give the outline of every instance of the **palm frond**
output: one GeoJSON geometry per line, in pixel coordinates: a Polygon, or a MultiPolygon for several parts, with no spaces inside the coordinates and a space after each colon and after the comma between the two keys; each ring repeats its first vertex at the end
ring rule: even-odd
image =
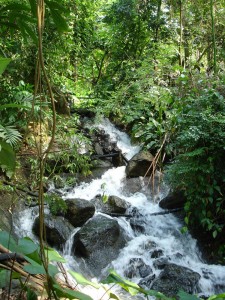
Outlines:
{"type": "Polygon", "coordinates": [[[0,138],[12,146],[15,146],[19,141],[22,137],[18,130],[15,127],[11,126],[2,126],[0,123],[0,138]]]}

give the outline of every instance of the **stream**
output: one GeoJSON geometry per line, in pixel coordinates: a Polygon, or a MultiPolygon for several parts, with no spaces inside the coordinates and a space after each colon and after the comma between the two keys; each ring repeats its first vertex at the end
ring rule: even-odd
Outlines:
{"type": "MultiPolygon", "coordinates": [[[[195,239],[188,233],[181,234],[181,229],[183,225],[181,220],[172,214],[158,215],[153,216],[152,213],[164,212],[158,205],[158,201],[164,197],[168,192],[168,188],[163,184],[156,197],[149,192],[150,186],[145,187],[143,182],[143,191],[132,193],[125,187],[126,183],[125,166],[108,169],[100,178],[94,179],[89,183],[84,182],[77,186],[71,189],[66,188],[59,190],[65,199],[80,198],[90,200],[97,194],[114,195],[126,200],[131,206],[130,210],[138,210],[139,216],[139,220],[144,226],[144,230],[141,231],[133,230],[129,222],[129,218],[121,217],[114,218],[124,230],[129,238],[129,240],[125,247],[121,250],[119,256],[102,272],[106,274],[106,269],[113,268],[121,277],[126,277],[127,273],[127,267],[133,259],[137,262],[140,258],[145,265],[151,268],[152,272],[156,277],[160,274],[161,270],[154,261],[159,260],[165,260],[177,265],[188,268],[201,275],[196,293],[207,296],[217,293],[221,293],[225,291],[225,266],[217,265],[210,265],[205,263],[199,250],[195,239]],[[149,244],[154,244],[154,251],[149,250],[149,244]]],[[[140,146],[132,146],[129,138],[125,133],[118,130],[107,120],[103,120],[99,127],[109,134],[112,140],[117,142],[117,146],[128,160],[135,154],[140,151],[140,146]]],[[[36,239],[31,230],[33,222],[36,216],[36,211],[32,208],[28,208],[17,216],[14,221],[15,233],[20,237],[27,236],[36,239]]],[[[63,251],[63,255],[68,261],[66,268],[72,269],[78,272],[82,272],[76,260],[71,254],[71,239],[78,229],[71,233],[71,238],[66,243],[63,251]]],[[[89,293],[93,299],[99,300],[103,294],[102,290],[95,291],[91,288],[86,287],[83,292],[89,293]]],[[[132,279],[127,278],[138,284],[141,279],[137,271],[133,273],[132,279]]],[[[98,280],[93,277],[93,281],[98,280]]]]}

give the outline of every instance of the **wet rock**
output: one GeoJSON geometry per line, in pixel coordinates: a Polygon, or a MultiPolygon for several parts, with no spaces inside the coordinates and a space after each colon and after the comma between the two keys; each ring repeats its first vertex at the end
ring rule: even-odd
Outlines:
{"type": "Polygon", "coordinates": [[[126,243],[126,239],[122,229],[116,220],[101,215],[97,215],[91,219],[75,234],[74,239],[73,250],[75,255],[83,258],[81,264],[83,260],[83,262],[86,267],[86,272],[92,275],[96,276],[100,276],[102,269],[104,268],[113,260],[118,256],[120,250],[124,247],[126,243]]]}
{"type": "Polygon", "coordinates": [[[104,153],[102,148],[100,144],[96,142],[94,146],[95,153],[98,155],[103,155],[104,153]]]}
{"type": "MultiPolygon", "coordinates": [[[[127,177],[134,177],[145,176],[146,173],[152,162],[154,158],[152,154],[148,152],[142,151],[137,154],[133,156],[133,157],[128,163],[126,167],[126,173],[127,177]]],[[[151,174],[150,173],[149,171],[147,175],[151,174]]]]}
{"type": "Polygon", "coordinates": [[[156,276],[154,275],[156,274],[151,274],[153,275],[150,275],[144,278],[139,281],[138,285],[143,288],[150,288],[151,285],[156,276]]]}
{"type": "Polygon", "coordinates": [[[153,262],[153,266],[157,269],[161,270],[165,268],[165,267],[169,262],[170,258],[168,257],[162,257],[158,259],[157,259],[153,262]]]}
{"type": "MultiPolygon", "coordinates": [[[[62,217],[59,216],[55,217],[50,215],[46,215],[44,221],[45,226],[47,243],[52,247],[54,247],[57,249],[62,250],[64,245],[66,241],[69,237],[74,228],[73,226],[62,217]]],[[[40,219],[41,218],[37,217],[34,222],[33,227],[32,229],[34,234],[39,237],[40,219]]]]}
{"type": "Polygon", "coordinates": [[[122,214],[126,212],[126,211],[129,206],[127,202],[119,197],[115,196],[109,196],[108,201],[107,200],[108,205],[112,208],[112,212],[119,213],[121,213],[122,214]]]}
{"type": "Polygon", "coordinates": [[[185,207],[184,206],[186,200],[184,196],[184,193],[180,191],[177,192],[174,192],[170,193],[164,198],[159,202],[159,206],[164,209],[173,209],[185,207]]]}
{"type": "Polygon", "coordinates": [[[174,264],[169,264],[165,266],[165,267],[158,277],[153,283],[151,287],[151,289],[159,291],[163,293],[168,297],[172,297],[176,296],[179,290],[182,290],[188,293],[192,294],[196,292],[197,287],[199,280],[201,276],[196,272],[195,272],[188,268],[174,264]]]}
{"type": "Polygon", "coordinates": [[[154,241],[149,240],[147,241],[143,244],[143,249],[147,251],[151,251],[158,246],[156,244],[154,241]]]}
{"type": "Polygon", "coordinates": [[[161,249],[158,249],[154,250],[151,254],[151,258],[158,258],[162,256],[163,256],[163,251],[161,249]]]}
{"type": "Polygon", "coordinates": [[[145,264],[143,260],[140,258],[133,258],[129,261],[129,265],[126,271],[125,272],[125,276],[129,278],[137,277],[141,277],[144,278],[151,274],[152,272],[152,270],[150,266],[145,264]]]}
{"type": "Polygon", "coordinates": [[[103,213],[109,214],[113,213],[118,214],[125,214],[127,209],[129,206],[129,204],[124,200],[116,196],[109,196],[107,202],[105,203],[103,203],[102,197],[101,195],[97,195],[94,199],[91,200],[91,204],[92,203],[95,205],[96,209],[97,210],[103,213]]]}
{"type": "Polygon", "coordinates": [[[133,218],[131,219],[130,220],[130,224],[131,228],[135,231],[134,232],[140,233],[144,233],[145,231],[145,225],[146,223],[144,221],[137,218],[133,218]]]}
{"type": "Polygon", "coordinates": [[[79,227],[81,226],[89,219],[93,216],[95,212],[95,208],[93,204],[86,200],[82,199],[68,199],[65,201],[67,205],[67,210],[65,214],[65,218],[75,227],[79,227]]]}

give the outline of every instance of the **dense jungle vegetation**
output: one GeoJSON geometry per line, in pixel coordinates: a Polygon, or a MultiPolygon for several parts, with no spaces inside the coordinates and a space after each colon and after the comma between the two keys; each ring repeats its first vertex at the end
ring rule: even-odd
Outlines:
{"type": "MultiPolygon", "coordinates": [[[[79,144],[69,152],[71,136],[77,135],[81,140],[86,138],[79,132],[79,119],[76,113],[69,117],[69,110],[80,107],[108,117],[129,133],[134,141],[142,144],[145,148],[158,157],[157,167],[164,170],[165,176],[172,189],[182,191],[186,197],[185,210],[186,230],[198,227],[212,238],[214,246],[212,255],[221,263],[225,263],[225,79],[225,3],[221,0],[83,0],[1,0],[0,7],[0,149],[1,191],[21,185],[17,171],[24,166],[24,156],[30,165],[28,184],[39,196],[40,214],[43,218],[43,189],[47,177],[53,175],[54,171],[48,163],[48,158],[54,156],[73,173],[81,172],[88,175],[90,162],[88,158],[79,155],[79,144]],[[58,153],[52,153],[60,147],[68,150],[58,153]],[[73,155],[73,162],[69,159],[73,155]]],[[[64,292],[54,285],[51,275],[47,276],[50,296],[58,298],[64,292]]],[[[43,230],[40,243],[44,269],[48,269],[43,242],[44,237],[43,230]]],[[[83,299],[79,294],[71,295],[69,291],[64,297],[83,299]]],[[[36,299],[32,292],[28,289],[27,299],[36,299]]]]}

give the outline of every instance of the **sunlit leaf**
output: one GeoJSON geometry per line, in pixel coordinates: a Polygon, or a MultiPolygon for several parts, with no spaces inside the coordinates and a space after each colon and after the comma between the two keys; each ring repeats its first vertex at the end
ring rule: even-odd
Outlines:
{"type": "Polygon", "coordinates": [[[8,64],[10,63],[11,59],[7,58],[0,57],[0,75],[4,72],[8,64]]]}
{"type": "Polygon", "coordinates": [[[208,300],[216,300],[225,299],[225,293],[221,293],[223,294],[213,295],[208,298],[208,300]]]}
{"type": "Polygon", "coordinates": [[[48,256],[48,261],[50,262],[52,261],[66,263],[66,260],[55,250],[50,248],[45,250],[46,254],[47,258],[48,256]]]}
{"type": "Polygon", "coordinates": [[[86,285],[90,285],[96,288],[99,288],[100,286],[99,284],[95,283],[92,282],[86,279],[82,274],[69,270],[68,272],[72,275],[73,278],[75,278],[77,283],[85,286],[86,285]]]}
{"type": "Polygon", "coordinates": [[[132,296],[136,295],[140,290],[140,287],[136,284],[130,281],[126,280],[121,277],[113,270],[111,270],[110,273],[107,278],[102,281],[101,282],[105,284],[114,283],[118,284],[119,285],[124,289],[129,292],[132,296]]]}
{"type": "Polygon", "coordinates": [[[109,299],[113,299],[120,300],[120,299],[116,294],[112,293],[109,294],[109,299]]]}
{"type": "Polygon", "coordinates": [[[178,295],[180,300],[199,300],[199,298],[197,296],[189,294],[183,291],[179,291],[177,295],[178,295]]]}
{"type": "Polygon", "coordinates": [[[54,284],[53,286],[56,293],[58,297],[62,297],[70,299],[88,300],[94,300],[91,297],[85,294],[75,290],[71,290],[67,288],[63,288],[58,285],[59,284],[54,284]]]}

